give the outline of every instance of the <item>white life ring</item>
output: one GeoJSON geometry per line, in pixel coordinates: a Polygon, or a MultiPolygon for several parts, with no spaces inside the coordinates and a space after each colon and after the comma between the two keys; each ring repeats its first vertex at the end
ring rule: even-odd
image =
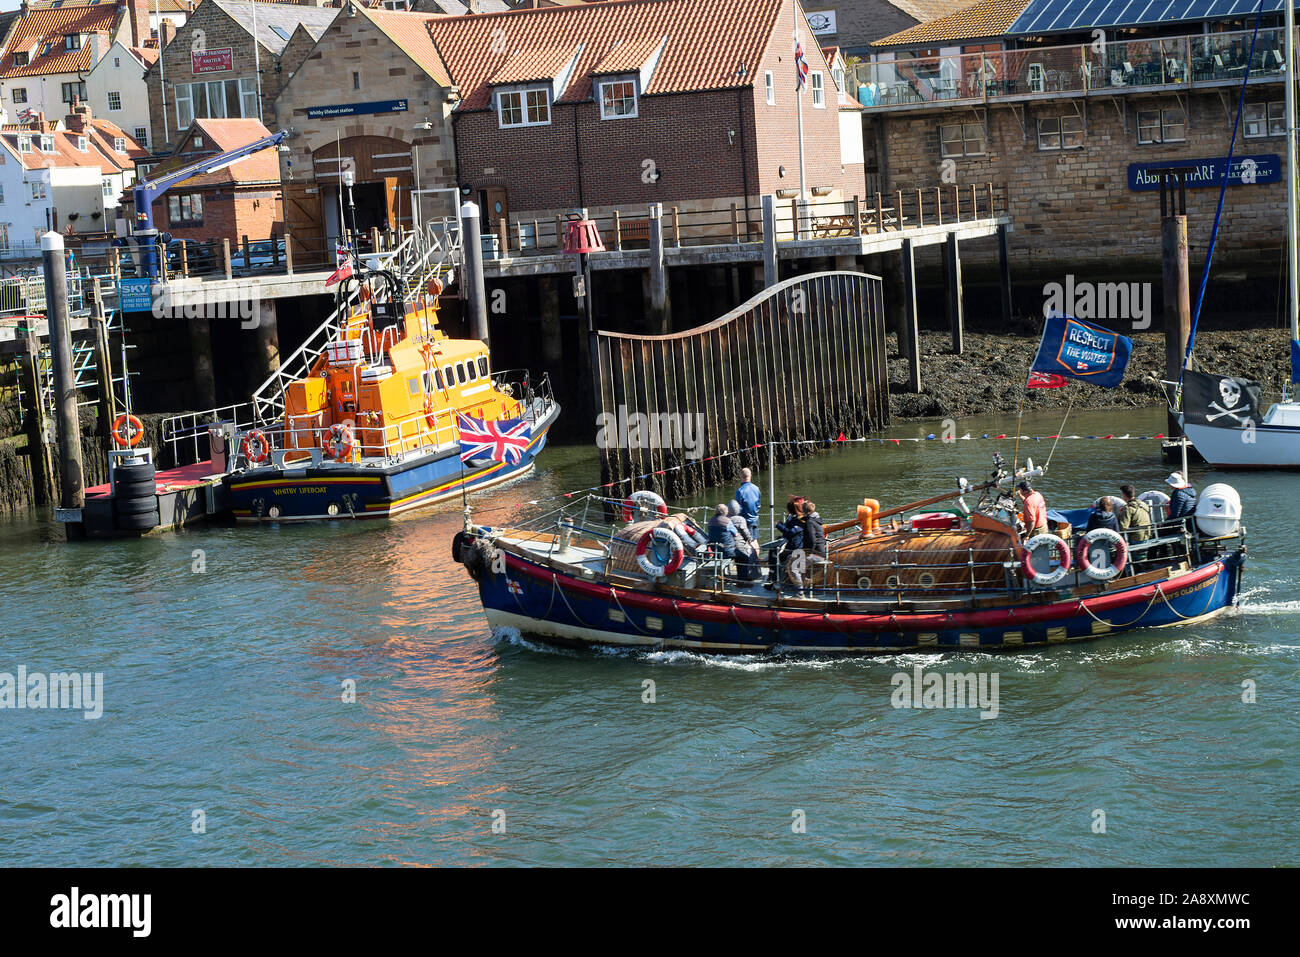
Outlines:
{"type": "Polygon", "coordinates": [[[638,512],[653,513],[665,516],[669,513],[664,499],[654,492],[647,490],[638,490],[631,493],[623,507],[623,517],[627,523],[633,521],[638,512]]]}
{"type": "Polygon", "coordinates": [[[1171,498],[1162,491],[1153,489],[1142,493],[1137,496],[1139,500],[1147,503],[1151,509],[1153,521],[1157,523],[1165,520],[1168,516],[1168,505],[1171,498]]]}
{"type": "Polygon", "coordinates": [[[1126,502],[1121,496],[1111,495],[1107,495],[1098,498],[1093,502],[1091,507],[1095,510],[1099,508],[1103,498],[1110,499],[1115,514],[1118,515],[1126,506],[1126,502]]]}
{"type": "Polygon", "coordinates": [[[1036,584],[1045,585],[1055,584],[1063,579],[1070,570],[1072,562],[1069,548],[1065,541],[1058,536],[1050,533],[1043,533],[1029,539],[1022,547],[1021,564],[1026,579],[1036,584]],[[1039,572],[1033,565],[1034,556],[1041,549],[1046,547],[1056,552],[1057,568],[1044,572],[1039,572]]]}
{"type": "Polygon", "coordinates": [[[636,548],[636,560],[641,569],[652,578],[661,578],[676,572],[680,567],[684,559],[685,550],[682,541],[672,529],[664,525],[659,525],[645,532],[638,541],[636,548]],[[657,564],[651,551],[651,542],[666,545],[672,553],[671,557],[664,565],[657,564]]]}
{"type": "Polygon", "coordinates": [[[1097,528],[1084,535],[1077,548],[1077,557],[1081,570],[1090,578],[1096,581],[1109,581],[1118,576],[1126,567],[1128,555],[1128,547],[1123,537],[1111,529],[1097,528]],[[1111,547],[1104,565],[1094,565],[1092,559],[1092,550],[1095,545],[1103,542],[1111,547]]]}

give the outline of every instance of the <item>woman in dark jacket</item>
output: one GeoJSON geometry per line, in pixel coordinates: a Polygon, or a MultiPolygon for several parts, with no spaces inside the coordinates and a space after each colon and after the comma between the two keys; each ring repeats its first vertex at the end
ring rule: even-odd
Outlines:
{"type": "Polygon", "coordinates": [[[827,557],[827,541],[820,517],[816,511],[815,503],[806,500],[802,505],[804,530],[803,535],[803,542],[805,553],[810,556],[827,557]]]}
{"type": "Polygon", "coordinates": [[[782,567],[793,552],[803,548],[804,540],[804,523],[802,513],[803,497],[790,495],[787,505],[787,512],[783,521],[776,524],[776,529],[783,537],[779,555],[775,549],[768,549],[769,582],[764,586],[773,590],[781,577],[778,571],[778,560],[782,567]]]}

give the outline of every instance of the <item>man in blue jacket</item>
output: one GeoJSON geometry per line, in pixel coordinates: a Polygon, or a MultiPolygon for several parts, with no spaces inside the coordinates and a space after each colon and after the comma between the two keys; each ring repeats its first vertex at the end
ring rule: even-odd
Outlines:
{"type": "Polygon", "coordinates": [[[752,473],[750,469],[744,468],[741,473],[742,483],[738,488],[735,497],[741,508],[741,514],[749,527],[751,535],[757,539],[758,519],[762,498],[760,489],[752,481],[752,473]]]}
{"type": "Polygon", "coordinates": [[[1194,515],[1196,507],[1197,497],[1196,490],[1189,484],[1185,480],[1181,472],[1172,472],[1165,482],[1173,488],[1168,507],[1168,516],[1169,520],[1180,519],[1185,519],[1194,515]]]}

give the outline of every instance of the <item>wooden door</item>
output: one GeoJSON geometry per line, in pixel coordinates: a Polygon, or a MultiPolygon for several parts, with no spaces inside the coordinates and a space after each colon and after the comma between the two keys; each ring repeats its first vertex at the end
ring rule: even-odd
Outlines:
{"type": "Polygon", "coordinates": [[[314,255],[318,257],[321,246],[324,241],[324,225],[322,188],[314,184],[287,183],[283,187],[283,203],[285,228],[290,232],[295,261],[309,262],[314,255]]]}
{"type": "Polygon", "coordinates": [[[490,187],[484,190],[486,200],[484,210],[487,227],[490,231],[496,231],[496,225],[499,220],[504,219],[508,220],[507,192],[505,188],[495,187],[490,187]]]}

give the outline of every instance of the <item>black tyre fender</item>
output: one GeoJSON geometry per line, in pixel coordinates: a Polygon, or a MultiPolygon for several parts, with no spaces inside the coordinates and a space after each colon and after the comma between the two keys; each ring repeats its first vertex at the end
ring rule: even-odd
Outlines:
{"type": "Polygon", "coordinates": [[[151,478],[147,480],[126,480],[117,482],[113,489],[113,494],[116,499],[122,500],[148,497],[152,499],[157,490],[155,480],[151,478]]]}
{"type": "Polygon", "coordinates": [[[117,465],[114,470],[114,481],[120,483],[124,481],[134,482],[139,481],[153,481],[156,475],[156,469],[151,463],[144,463],[117,465]]]}
{"type": "Polygon", "coordinates": [[[155,512],[151,514],[135,514],[119,515],[116,520],[116,527],[123,530],[151,530],[159,525],[159,515],[155,512]]]}
{"type": "Polygon", "coordinates": [[[152,496],[115,500],[115,510],[118,515],[135,515],[156,514],[158,510],[156,499],[152,496]]]}

